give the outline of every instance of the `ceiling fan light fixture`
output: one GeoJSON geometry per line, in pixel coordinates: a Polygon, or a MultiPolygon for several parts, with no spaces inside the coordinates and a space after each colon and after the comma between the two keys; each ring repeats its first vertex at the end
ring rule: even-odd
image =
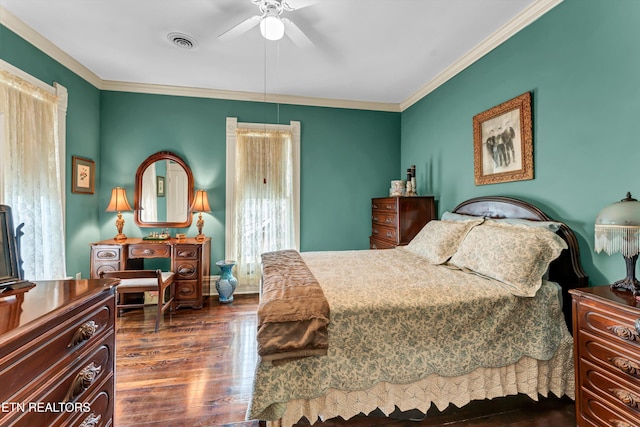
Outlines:
{"type": "Polygon", "coordinates": [[[275,41],[280,40],[284,36],[285,28],[284,24],[278,15],[267,14],[260,22],[260,30],[263,37],[268,40],[275,41]]]}

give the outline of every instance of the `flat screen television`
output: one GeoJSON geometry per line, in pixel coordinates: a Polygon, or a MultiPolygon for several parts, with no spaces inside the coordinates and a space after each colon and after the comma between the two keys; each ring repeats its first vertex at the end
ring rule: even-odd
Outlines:
{"type": "Polygon", "coordinates": [[[26,282],[23,279],[21,269],[21,262],[19,252],[19,244],[14,231],[11,209],[8,205],[0,205],[0,290],[26,282]]]}

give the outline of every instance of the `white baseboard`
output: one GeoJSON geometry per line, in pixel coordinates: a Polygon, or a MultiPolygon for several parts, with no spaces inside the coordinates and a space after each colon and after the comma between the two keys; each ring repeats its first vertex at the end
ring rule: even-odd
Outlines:
{"type": "MultiPolygon", "coordinates": [[[[243,295],[258,294],[259,290],[254,287],[246,285],[240,285],[235,289],[234,295],[243,295]]],[[[212,296],[219,296],[215,287],[215,281],[221,276],[217,275],[209,276],[209,281],[210,285],[208,295],[205,291],[205,295],[212,296]]]]}

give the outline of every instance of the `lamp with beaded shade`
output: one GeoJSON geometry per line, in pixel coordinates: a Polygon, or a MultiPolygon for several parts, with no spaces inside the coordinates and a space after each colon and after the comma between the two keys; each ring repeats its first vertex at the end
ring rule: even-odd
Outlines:
{"type": "Polygon", "coordinates": [[[621,253],[625,259],[627,276],[623,279],[617,281],[610,285],[612,289],[622,289],[632,292],[634,296],[640,293],[640,284],[635,275],[636,264],[640,250],[640,203],[628,192],[625,198],[602,209],[595,220],[595,252],[605,251],[609,255],[613,253],[621,253]]]}

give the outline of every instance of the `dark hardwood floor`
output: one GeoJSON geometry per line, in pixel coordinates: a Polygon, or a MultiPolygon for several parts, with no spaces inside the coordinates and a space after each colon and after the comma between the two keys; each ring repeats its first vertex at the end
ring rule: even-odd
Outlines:
{"type": "MultiPolygon", "coordinates": [[[[190,426],[257,427],[258,421],[244,421],[246,408],[249,401],[256,358],[255,340],[257,296],[238,296],[231,305],[220,305],[215,297],[207,298],[203,310],[182,309],[173,314],[166,313],[158,333],[153,333],[154,312],[152,307],[127,312],[116,321],[117,333],[115,427],[140,426],[190,426]]],[[[559,427],[575,426],[575,412],[573,402],[567,399],[548,398],[535,402],[524,396],[472,403],[462,408],[450,408],[442,413],[430,412],[428,418],[421,422],[380,417],[357,417],[351,420],[329,420],[315,425],[323,427],[350,426],[354,427],[377,426],[396,427],[445,426],[460,427],[464,426],[559,427]]]]}

